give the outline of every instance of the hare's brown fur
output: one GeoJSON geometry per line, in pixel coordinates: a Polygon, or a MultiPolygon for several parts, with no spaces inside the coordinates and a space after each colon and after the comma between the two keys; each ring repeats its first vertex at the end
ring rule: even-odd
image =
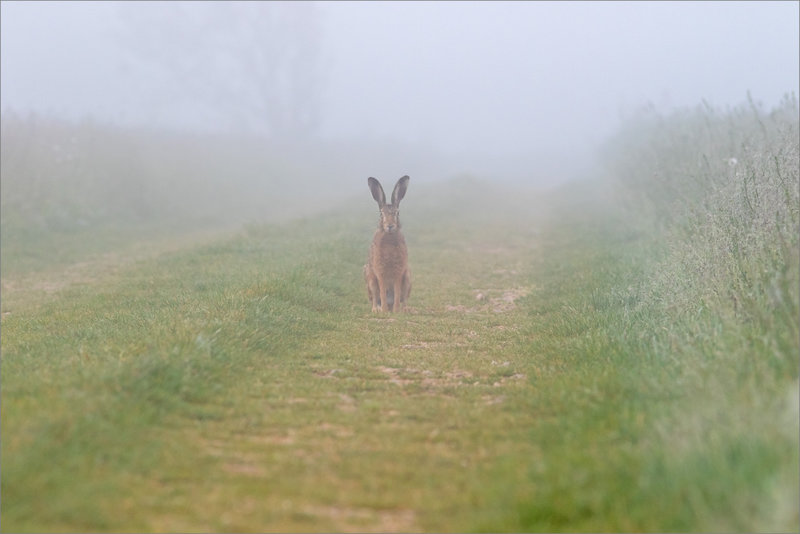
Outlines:
{"type": "Polygon", "coordinates": [[[377,179],[369,178],[368,184],[380,210],[380,221],[372,241],[367,264],[364,269],[368,297],[372,305],[372,311],[402,311],[410,294],[411,286],[407,249],[404,237],[400,229],[399,210],[399,203],[404,196],[408,185],[409,177],[404,175],[396,184],[392,194],[391,203],[387,204],[382,187],[377,179]]]}

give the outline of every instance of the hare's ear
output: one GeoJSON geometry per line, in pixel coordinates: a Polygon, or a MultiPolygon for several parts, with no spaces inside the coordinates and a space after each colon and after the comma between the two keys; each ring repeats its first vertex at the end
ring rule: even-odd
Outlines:
{"type": "Polygon", "coordinates": [[[373,197],[380,206],[385,205],[385,194],[381,185],[377,179],[370,177],[368,180],[368,184],[371,191],[373,197]]]}
{"type": "Polygon", "coordinates": [[[397,206],[404,197],[405,196],[410,178],[407,175],[400,178],[394,188],[392,195],[392,204],[397,206]]]}

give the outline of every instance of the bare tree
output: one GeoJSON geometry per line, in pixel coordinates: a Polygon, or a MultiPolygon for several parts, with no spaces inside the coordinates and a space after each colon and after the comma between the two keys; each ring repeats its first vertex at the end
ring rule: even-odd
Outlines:
{"type": "Polygon", "coordinates": [[[231,126],[269,134],[275,138],[306,139],[318,128],[320,116],[320,31],[316,6],[311,2],[156,2],[152,3],[123,3],[118,7],[122,24],[121,40],[145,78],[139,81],[144,90],[163,106],[172,106],[190,99],[231,126]]]}

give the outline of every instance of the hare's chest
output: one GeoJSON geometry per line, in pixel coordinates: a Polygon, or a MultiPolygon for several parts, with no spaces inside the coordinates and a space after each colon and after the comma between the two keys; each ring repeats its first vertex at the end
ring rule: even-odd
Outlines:
{"type": "Polygon", "coordinates": [[[377,270],[387,275],[396,274],[401,274],[405,267],[407,260],[407,253],[405,241],[402,235],[397,233],[380,233],[374,237],[372,252],[373,263],[377,270]]]}

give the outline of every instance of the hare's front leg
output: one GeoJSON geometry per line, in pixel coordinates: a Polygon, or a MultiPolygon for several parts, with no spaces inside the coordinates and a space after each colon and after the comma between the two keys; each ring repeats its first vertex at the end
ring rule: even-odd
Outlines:
{"type": "Polygon", "coordinates": [[[368,296],[372,307],[372,312],[377,312],[379,306],[381,302],[379,298],[379,288],[378,284],[377,279],[373,277],[368,280],[367,285],[368,296]]]}
{"type": "Polygon", "coordinates": [[[407,268],[403,275],[402,280],[402,301],[404,305],[406,304],[410,295],[411,287],[410,273],[407,268]]]}
{"type": "Polygon", "coordinates": [[[367,281],[367,287],[368,299],[371,305],[373,312],[377,310],[376,305],[377,300],[376,293],[371,286],[371,281],[367,281]]]}
{"type": "Polygon", "coordinates": [[[378,291],[379,291],[377,279],[369,263],[364,267],[364,272],[367,289],[368,299],[372,307],[372,311],[376,312],[380,303],[378,291]]]}
{"type": "Polygon", "coordinates": [[[403,311],[404,300],[403,283],[403,277],[398,277],[394,283],[393,289],[394,295],[393,310],[391,311],[398,312],[403,311]]]}
{"type": "Polygon", "coordinates": [[[379,290],[381,311],[385,312],[389,311],[387,295],[387,290],[388,288],[386,284],[383,279],[378,279],[379,290]]]}

